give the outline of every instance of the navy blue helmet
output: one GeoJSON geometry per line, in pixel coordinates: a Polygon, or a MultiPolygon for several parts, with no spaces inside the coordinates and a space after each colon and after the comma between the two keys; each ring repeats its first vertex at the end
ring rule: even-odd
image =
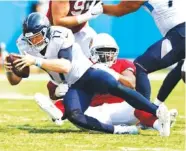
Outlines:
{"type": "Polygon", "coordinates": [[[47,45],[49,41],[49,33],[50,23],[47,17],[44,15],[40,13],[34,12],[36,13],[32,13],[24,20],[23,27],[23,35],[25,40],[33,47],[39,52],[43,50],[47,45]]]}

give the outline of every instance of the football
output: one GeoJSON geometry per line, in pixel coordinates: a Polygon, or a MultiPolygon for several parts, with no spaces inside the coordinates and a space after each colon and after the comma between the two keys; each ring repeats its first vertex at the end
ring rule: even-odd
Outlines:
{"type": "Polygon", "coordinates": [[[11,53],[7,58],[7,62],[11,63],[12,67],[13,67],[12,70],[14,73],[15,74],[19,77],[24,78],[25,78],[29,77],[30,69],[28,66],[24,68],[21,70],[20,70],[14,66],[17,64],[13,64],[14,61],[20,58],[20,57],[12,55],[11,53]]]}

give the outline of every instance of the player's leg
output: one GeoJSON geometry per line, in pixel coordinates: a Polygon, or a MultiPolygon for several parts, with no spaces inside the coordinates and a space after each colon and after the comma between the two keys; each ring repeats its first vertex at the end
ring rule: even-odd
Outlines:
{"type": "MultiPolygon", "coordinates": [[[[91,78],[90,82],[88,83],[91,85],[91,89],[92,89],[96,92],[101,93],[105,93],[107,92],[113,95],[124,99],[132,106],[137,109],[143,110],[147,112],[151,113],[155,116],[157,116],[164,125],[166,125],[165,129],[166,128],[170,133],[170,115],[169,115],[167,107],[166,108],[163,104],[157,108],[157,106],[153,104],[139,93],[131,89],[124,86],[120,83],[112,76],[108,73],[104,71],[100,70],[92,70],[90,71],[92,72],[88,73],[91,78]]],[[[168,133],[164,134],[167,136],[170,134],[168,133]]]]}
{"type": "Polygon", "coordinates": [[[112,76],[108,73],[102,70],[96,69],[92,69],[90,75],[89,73],[90,79],[89,84],[91,85],[91,89],[99,93],[109,93],[115,96],[117,96],[124,99],[125,100],[132,106],[135,108],[139,109],[144,110],[153,114],[156,115],[156,113],[157,107],[148,100],[141,95],[140,93],[136,92],[136,91],[124,86],[120,83],[112,76]]]}
{"type": "MultiPolygon", "coordinates": [[[[133,127],[121,126],[115,126],[102,123],[96,119],[92,117],[88,116],[84,114],[85,110],[87,109],[91,102],[92,96],[93,98],[94,93],[91,93],[91,84],[90,84],[86,74],[77,82],[78,83],[73,84],[67,93],[64,98],[65,111],[65,115],[68,119],[70,121],[74,124],[85,129],[86,129],[103,132],[107,133],[122,134],[128,134],[132,131],[134,131],[133,127]]],[[[136,133],[135,134],[139,133],[137,128],[135,129],[136,133]]]]}
{"type": "Polygon", "coordinates": [[[176,27],[169,31],[165,38],[162,39],[157,42],[150,47],[148,49],[144,54],[140,56],[135,60],[136,70],[136,90],[138,91],[147,98],[150,98],[150,83],[148,79],[147,74],[167,67],[175,63],[180,61],[181,59],[185,58],[185,25],[181,25],[181,26],[176,27]]]}
{"type": "Polygon", "coordinates": [[[132,113],[130,109],[133,109],[134,112],[134,108],[131,107],[129,110],[128,107],[129,105],[125,102],[126,105],[122,105],[122,103],[105,104],[98,106],[94,107],[90,107],[86,110],[85,114],[91,117],[93,117],[97,119],[101,122],[107,124],[116,125],[113,127],[120,127],[120,125],[123,125],[122,128],[126,127],[125,128],[125,133],[128,134],[137,134],[139,133],[138,128],[135,124],[137,123],[138,119],[132,113]]]}
{"type": "Polygon", "coordinates": [[[109,93],[115,96],[122,98],[132,106],[137,109],[143,110],[147,112],[151,113],[156,116],[156,112],[158,108],[157,106],[153,104],[139,93],[137,92],[136,91],[124,86],[120,83],[110,74],[102,70],[96,69],[92,69],[87,72],[87,73],[90,78],[89,83],[90,86],[91,84],[91,89],[95,91],[93,92],[104,93],[109,93]]]}
{"type": "Polygon", "coordinates": [[[158,105],[158,106],[163,102],[164,102],[174,88],[180,80],[181,78],[181,68],[183,64],[183,60],[181,60],[174,69],[171,70],[164,80],[162,85],[158,93],[157,97],[154,102],[154,104],[158,105]]]}
{"type": "Polygon", "coordinates": [[[104,124],[100,122],[96,119],[92,117],[85,115],[84,116],[84,112],[88,107],[89,106],[93,95],[92,94],[88,94],[81,90],[70,88],[66,95],[65,96],[64,100],[65,110],[65,115],[68,119],[70,121],[74,124],[85,129],[93,130],[95,131],[99,131],[107,133],[113,133],[114,131],[114,127],[111,125],[104,124]]]}
{"type": "Polygon", "coordinates": [[[56,106],[54,104],[50,99],[50,98],[40,93],[36,93],[34,97],[36,102],[41,109],[54,121],[57,125],[62,125],[63,123],[62,119],[63,115],[63,111],[62,113],[61,110],[56,106]]]}

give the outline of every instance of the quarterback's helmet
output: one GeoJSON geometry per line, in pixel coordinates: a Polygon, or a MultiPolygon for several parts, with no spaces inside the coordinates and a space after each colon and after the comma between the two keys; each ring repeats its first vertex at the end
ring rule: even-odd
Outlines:
{"type": "Polygon", "coordinates": [[[98,62],[99,63],[104,63],[110,67],[111,66],[114,64],[116,60],[119,52],[119,48],[114,38],[109,35],[105,33],[101,33],[101,34],[96,35],[93,39],[90,45],[91,59],[94,63],[98,62]]]}
{"type": "Polygon", "coordinates": [[[40,14],[42,13],[38,13],[34,12],[36,13],[32,13],[24,20],[23,27],[23,35],[25,40],[33,47],[39,52],[43,50],[47,45],[49,41],[49,37],[48,33],[50,25],[48,18],[44,15],[40,14]]]}

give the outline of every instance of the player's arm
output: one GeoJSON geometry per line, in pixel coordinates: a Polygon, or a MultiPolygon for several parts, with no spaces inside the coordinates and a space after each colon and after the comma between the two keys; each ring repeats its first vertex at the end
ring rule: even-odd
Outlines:
{"type": "Polygon", "coordinates": [[[125,78],[127,82],[130,86],[131,88],[135,89],[136,85],[136,78],[133,71],[132,71],[128,69],[125,70],[121,73],[124,78],[125,78]]]}
{"type": "Polygon", "coordinates": [[[16,85],[20,83],[22,79],[23,78],[19,77],[13,73],[12,68],[11,62],[10,64],[7,60],[7,57],[9,56],[7,56],[4,61],[4,66],[6,74],[8,80],[11,85],[16,85]]]}
{"type": "MultiPolygon", "coordinates": [[[[53,71],[54,72],[63,73],[67,73],[71,70],[72,66],[71,62],[72,60],[72,46],[71,46],[67,48],[63,48],[59,50],[58,55],[58,59],[43,59],[42,64],[41,62],[41,67],[47,70],[53,71]]],[[[37,59],[35,64],[37,65],[37,59]]]]}
{"type": "Polygon", "coordinates": [[[113,5],[103,5],[103,13],[106,14],[113,16],[121,16],[134,12],[140,8],[144,3],[146,1],[141,0],[143,1],[130,1],[122,0],[119,4],[113,5]]]}
{"type": "Polygon", "coordinates": [[[64,55],[70,55],[66,57],[71,57],[71,51],[72,47],[68,47],[70,48],[62,49],[60,50],[58,54],[58,59],[45,59],[38,57],[33,56],[25,52],[25,54],[23,55],[14,55],[20,57],[20,59],[16,59],[18,60],[14,61],[15,67],[20,68],[20,70],[21,70],[27,66],[35,65],[46,70],[47,70],[59,73],[68,73],[71,69],[71,62],[70,60],[65,58],[64,55]],[[69,54],[67,53],[68,51],[69,53],[69,54]],[[66,53],[68,54],[65,54],[66,53]]]}
{"type": "MultiPolygon", "coordinates": [[[[119,73],[114,70],[109,68],[109,70],[107,69],[98,67],[98,68],[108,72],[109,73],[118,81],[125,86],[133,89],[135,88],[132,82],[132,81],[128,75],[124,75],[119,73]]],[[[93,66],[95,67],[94,64],[93,66]]]]}
{"type": "Polygon", "coordinates": [[[60,59],[46,59],[36,58],[35,61],[34,65],[35,63],[35,65],[40,67],[46,70],[47,70],[59,73],[68,73],[70,71],[71,67],[71,63],[67,60],[62,58],[60,59]],[[39,65],[40,63],[38,62],[41,62],[41,65],[39,65]]]}
{"type": "MultiPolygon", "coordinates": [[[[123,84],[123,85],[133,89],[135,89],[135,86],[133,78],[132,79],[129,75],[131,73],[127,73],[129,74],[127,75],[123,74],[125,75],[121,74],[119,74],[119,80],[117,80],[123,84]]],[[[131,74],[131,75],[132,75],[133,74],[131,74]]]]}
{"type": "Polygon", "coordinates": [[[52,10],[52,14],[53,24],[56,25],[65,27],[70,28],[76,26],[80,24],[88,21],[93,18],[94,18],[98,15],[102,13],[102,11],[101,9],[99,13],[96,8],[98,7],[99,4],[101,7],[101,3],[97,4],[92,8],[92,10],[80,15],[74,16],[67,16],[70,9],[70,5],[69,0],[62,0],[58,1],[52,1],[52,6],[51,4],[52,10]],[[95,9],[96,13],[97,14],[93,14],[95,9]],[[97,5],[97,7],[95,6],[97,5]]]}
{"type": "Polygon", "coordinates": [[[68,73],[70,71],[71,67],[71,62],[68,60],[63,58],[57,59],[45,59],[37,57],[32,56],[28,54],[24,55],[20,55],[21,59],[17,59],[17,60],[13,62],[17,65],[14,67],[20,68],[21,71],[24,67],[28,66],[35,65],[46,70],[47,70],[59,73],[68,73]]]}

